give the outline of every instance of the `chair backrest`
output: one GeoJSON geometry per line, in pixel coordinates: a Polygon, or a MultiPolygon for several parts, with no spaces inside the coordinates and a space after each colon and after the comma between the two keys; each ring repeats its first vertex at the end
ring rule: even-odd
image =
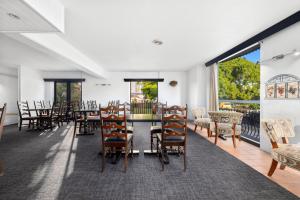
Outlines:
{"type": "Polygon", "coordinates": [[[119,114],[119,112],[124,110],[125,111],[126,111],[124,107],[115,106],[113,105],[109,105],[111,106],[103,107],[105,108],[100,107],[100,113],[108,115],[106,114],[119,114]]]}
{"type": "Polygon", "coordinates": [[[7,106],[6,102],[2,108],[0,108],[0,140],[3,134],[4,120],[5,122],[6,108],[7,108],[6,104],[7,106]]]}
{"type": "Polygon", "coordinates": [[[153,103],[152,106],[152,114],[162,114],[162,107],[166,107],[165,108],[167,107],[167,103],[163,104],[165,103],[158,102],[157,103],[153,103]]]}
{"type": "Polygon", "coordinates": [[[179,106],[172,106],[168,108],[163,106],[162,111],[162,136],[163,140],[166,139],[171,136],[182,136],[186,137],[187,133],[187,105],[183,107],[179,106]]]}
{"type": "Polygon", "coordinates": [[[109,106],[105,108],[100,108],[100,117],[101,125],[100,123],[102,136],[102,141],[105,141],[105,139],[115,138],[122,139],[126,141],[127,139],[127,135],[126,116],[126,112],[124,108],[119,108],[115,106],[109,106]],[[117,113],[119,114],[114,114],[117,113]]]}
{"type": "Polygon", "coordinates": [[[192,109],[192,113],[195,119],[202,118],[204,117],[206,110],[204,107],[199,107],[192,109]]]}
{"type": "Polygon", "coordinates": [[[281,143],[282,138],[284,141],[286,137],[293,137],[296,135],[295,134],[292,122],[290,119],[286,118],[279,118],[277,119],[264,119],[261,121],[263,129],[266,134],[269,138],[274,149],[278,147],[277,143],[281,143]]]}
{"type": "Polygon", "coordinates": [[[21,118],[26,117],[31,117],[31,112],[29,110],[29,106],[28,101],[20,101],[22,102],[17,101],[17,106],[19,114],[20,119],[21,118]]]}
{"type": "Polygon", "coordinates": [[[210,111],[208,113],[212,121],[218,123],[227,123],[240,125],[242,123],[243,113],[236,112],[230,111],[210,111]]]}

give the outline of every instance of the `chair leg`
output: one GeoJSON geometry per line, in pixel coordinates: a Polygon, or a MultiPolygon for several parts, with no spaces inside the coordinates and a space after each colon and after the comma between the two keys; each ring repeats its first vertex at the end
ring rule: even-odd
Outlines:
{"type": "Polygon", "coordinates": [[[161,153],[160,151],[161,155],[161,159],[162,167],[162,171],[164,171],[164,149],[161,145],[161,153]]]}
{"type": "Polygon", "coordinates": [[[151,147],[151,152],[153,152],[153,135],[154,134],[150,133],[150,142],[151,140],[150,147],[151,145],[150,149],[151,147]]]}
{"type": "Polygon", "coordinates": [[[239,141],[241,141],[241,134],[239,134],[238,137],[239,141]]]}
{"type": "Polygon", "coordinates": [[[20,120],[19,129],[20,132],[22,128],[22,120],[20,120]]]}
{"type": "Polygon", "coordinates": [[[194,132],[196,132],[197,127],[196,123],[195,125],[194,132]]]}
{"type": "Polygon", "coordinates": [[[186,171],[186,144],[184,147],[184,171],[186,171]]]}
{"type": "Polygon", "coordinates": [[[215,144],[217,144],[218,136],[218,131],[216,131],[215,134],[215,144]]]}
{"type": "Polygon", "coordinates": [[[271,166],[268,173],[268,176],[272,176],[274,172],[275,171],[278,164],[278,161],[277,161],[273,159],[272,162],[271,166]]]}
{"type": "Polygon", "coordinates": [[[133,138],[131,141],[131,155],[133,159],[133,138]]]}
{"type": "Polygon", "coordinates": [[[201,128],[201,132],[203,128],[203,127],[202,125],[201,128]]]}
{"type": "Polygon", "coordinates": [[[287,165],[281,164],[280,167],[281,170],[284,170],[286,166],[287,165]]]}
{"type": "Polygon", "coordinates": [[[235,127],[233,130],[232,141],[233,139],[233,145],[235,149],[236,147],[236,136],[235,127]]]}
{"type": "Polygon", "coordinates": [[[210,128],[207,128],[207,132],[209,138],[210,136],[210,128]]]}
{"type": "Polygon", "coordinates": [[[159,153],[159,147],[158,149],[159,145],[159,142],[157,137],[156,140],[156,148],[157,152],[156,150],[157,156],[159,153]]]}
{"type": "Polygon", "coordinates": [[[125,154],[124,167],[125,172],[126,174],[128,163],[128,148],[126,144],[125,150],[125,154]]]}
{"type": "Polygon", "coordinates": [[[236,136],[232,135],[232,139],[234,148],[236,148],[236,144],[235,137],[236,136]]]}
{"type": "Polygon", "coordinates": [[[106,152],[105,151],[105,147],[102,147],[102,167],[101,172],[103,172],[105,167],[105,156],[106,152]]]}
{"type": "Polygon", "coordinates": [[[75,120],[74,127],[74,133],[73,133],[75,137],[76,133],[77,123],[75,120]]]}
{"type": "Polygon", "coordinates": [[[3,176],[4,174],[4,165],[2,160],[0,160],[0,176],[3,176]]]}

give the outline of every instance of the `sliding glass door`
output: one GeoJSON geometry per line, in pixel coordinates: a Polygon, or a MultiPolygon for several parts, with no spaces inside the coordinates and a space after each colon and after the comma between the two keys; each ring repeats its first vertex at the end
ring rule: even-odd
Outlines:
{"type": "Polygon", "coordinates": [[[73,102],[80,102],[82,98],[82,82],[66,80],[67,81],[55,81],[54,84],[55,84],[54,91],[54,101],[57,103],[65,102],[69,104],[73,102]]]}
{"type": "Polygon", "coordinates": [[[68,86],[67,82],[56,82],[55,85],[55,102],[67,102],[67,86],[68,86]]]}

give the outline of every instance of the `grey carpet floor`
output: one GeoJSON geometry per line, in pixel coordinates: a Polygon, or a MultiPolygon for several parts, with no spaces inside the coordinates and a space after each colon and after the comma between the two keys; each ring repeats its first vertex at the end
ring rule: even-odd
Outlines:
{"type": "MultiPolygon", "coordinates": [[[[189,132],[188,151],[188,170],[183,173],[183,158],[175,155],[170,156],[170,164],[165,166],[165,171],[161,172],[161,166],[157,157],[142,154],[129,159],[129,165],[127,173],[123,173],[123,158],[116,166],[107,162],[104,173],[100,173],[101,158],[98,154],[100,147],[100,138],[98,132],[91,136],[80,136],[73,139],[72,134],[73,126],[67,125],[52,132],[18,132],[16,127],[6,127],[0,146],[0,157],[5,163],[5,175],[0,178],[0,200],[19,199],[128,199],[210,199],[235,199],[239,200],[246,199],[261,199],[265,200],[276,199],[298,199],[298,198],[240,161],[191,131],[189,132]]],[[[141,124],[135,123],[135,148],[140,150],[149,149],[149,124],[141,124]]]]}

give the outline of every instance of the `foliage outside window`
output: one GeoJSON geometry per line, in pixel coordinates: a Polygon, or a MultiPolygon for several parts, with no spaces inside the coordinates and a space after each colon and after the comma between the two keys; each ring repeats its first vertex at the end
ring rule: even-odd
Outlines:
{"type": "Polygon", "coordinates": [[[220,108],[226,108],[230,109],[234,106],[236,108],[240,107],[242,108],[259,109],[259,104],[255,103],[242,103],[244,100],[251,101],[260,99],[260,65],[256,62],[259,61],[259,49],[254,51],[241,57],[235,58],[231,60],[219,63],[219,69],[218,73],[219,83],[219,92],[220,108]],[[226,100],[236,100],[234,104],[230,101],[226,102],[226,100]]]}
{"type": "Polygon", "coordinates": [[[131,82],[131,102],[141,103],[144,102],[157,102],[158,98],[158,84],[157,82],[149,81],[141,81],[137,82],[131,82]]]}

